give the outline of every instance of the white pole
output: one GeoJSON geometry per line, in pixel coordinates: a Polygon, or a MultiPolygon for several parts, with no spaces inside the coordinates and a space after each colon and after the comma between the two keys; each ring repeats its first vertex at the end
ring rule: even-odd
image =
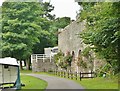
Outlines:
{"type": "Polygon", "coordinates": [[[43,53],[43,63],[44,61],[44,57],[45,55],[43,53]]]}
{"type": "Polygon", "coordinates": [[[93,71],[95,72],[96,67],[94,66],[96,66],[95,61],[94,59],[93,61],[93,71]]]}
{"type": "Polygon", "coordinates": [[[31,54],[31,63],[33,63],[32,56],[31,54]]]}
{"type": "Polygon", "coordinates": [[[37,58],[37,54],[35,55],[36,57],[36,62],[38,62],[37,58]]]}
{"type": "Polygon", "coordinates": [[[50,56],[50,63],[51,61],[51,54],[50,56]]]}

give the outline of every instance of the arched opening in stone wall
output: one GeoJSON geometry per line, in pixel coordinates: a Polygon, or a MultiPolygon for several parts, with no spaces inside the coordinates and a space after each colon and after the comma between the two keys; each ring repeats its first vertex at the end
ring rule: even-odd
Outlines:
{"type": "Polygon", "coordinates": [[[75,53],[76,52],[72,51],[72,57],[75,57],[75,53]]]}
{"type": "Polygon", "coordinates": [[[81,54],[81,50],[79,48],[78,55],[79,57],[81,54]]]}

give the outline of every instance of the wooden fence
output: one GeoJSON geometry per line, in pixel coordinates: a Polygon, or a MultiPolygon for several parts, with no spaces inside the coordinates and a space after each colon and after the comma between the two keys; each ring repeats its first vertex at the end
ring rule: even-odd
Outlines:
{"type": "Polygon", "coordinates": [[[69,71],[70,72],[64,71],[53,70],[55,71],[51,72],[52,73],[55,75],[62,77],[71,79],[80,80],[80,81],[84,78],[94,78],[95,77],[95,73],[93,72],[82,72],[76,73],[78,72],[73,73],[69,71]]]}

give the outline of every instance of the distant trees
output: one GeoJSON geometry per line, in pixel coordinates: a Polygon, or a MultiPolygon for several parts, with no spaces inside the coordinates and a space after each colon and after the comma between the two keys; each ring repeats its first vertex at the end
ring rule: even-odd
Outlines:
{"type": "Polygon", "coordinates": [[[65,28],[66,26],[70,24],[71,20],[70,17],[60,17],[62,18],[58,18],[54,19],[51,25],[49,31],[50,29],[51,34],[50,38],[51,37],[52,40],[53,38],[53,43],[52,41],[53,45],[58,45],[58,30],[61,29],[65,28]]]}
{"type": "Polygon", "coordinates": [[[83,40],[84,43],[92,46],[91,49],[92,49],[96,52],[99,57],[105,59],[108,64],[113,68],[113,72],[116,73],[118,73],[120,69],[119,68],[120,64],[119,66],[120,55],[119,57],[120,50],[119,45],[120,47],[120,2],[108,2],[88,3],[82,2],[84,3],[79,3],[83,8],[83,9],[80,14],[80,19],[81,21],[86,19],[86,28],[80,35],[83,40]]]}

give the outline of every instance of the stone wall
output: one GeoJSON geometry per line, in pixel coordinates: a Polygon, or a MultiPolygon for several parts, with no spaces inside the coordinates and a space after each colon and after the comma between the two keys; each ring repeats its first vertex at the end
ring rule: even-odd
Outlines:
{"type": "Polygon", "coordinates": [[[80,40],[80,35],[79,35],[82,30],[83,32],[83,30],[85,27],[85,22],[80,22],[80,24],[78,20],[76,21],[74,21],[69,25],[63,29],[59,31],[58,38],[58,46],[59,50],[60,50],[64,53],[66,54],[67,51],[71,52],[74,51],[76,58],[78,55],[78,51],[83,49],[84,47],[84,43],[83,45],[81,38],[80,40]]]}
{"type": "Polygon", "coordinates": [[[41,72],[48,71],[46,72],[56,69],[56,66],[52,58],[50,63],[50,58],[46,58],[46,60],[45,58],[43,62],[43,59],[33,60],[32,61],[32,71],[35,72],[41,72]]]}

